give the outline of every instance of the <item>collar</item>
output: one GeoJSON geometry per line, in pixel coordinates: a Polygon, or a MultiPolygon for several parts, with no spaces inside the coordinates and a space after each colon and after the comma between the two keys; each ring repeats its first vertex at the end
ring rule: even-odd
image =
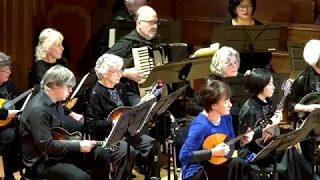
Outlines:
{"type": "Polygon", "coordinates": [[[56,102],[55,104],[49,96],[48,96],[44,90],[45,89],[41,89],[40,91],[40,95],[46,105],[49,106],[56,105],[56,102]]]}
{"type": "Polygon", "coordinates": [[[266,98],[266,102],[265,102],[261,100],[256,96],[252,96],[252,99],[256,101],[254,102],[256,102],[261,105],[264,106],[268,105],[272,105],[272,100],[270,98],[266,98]]]}

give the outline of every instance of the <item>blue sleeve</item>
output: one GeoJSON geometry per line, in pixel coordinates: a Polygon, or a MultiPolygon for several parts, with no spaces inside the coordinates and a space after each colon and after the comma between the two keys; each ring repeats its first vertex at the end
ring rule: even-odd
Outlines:
{"type": "Polygon", "coordinates": [[[195,151],[202,149],[202,143],[204,142],[206,135],[206,126],[202,124],[195,122],[193,122],[190,126],[190,128],[188,136],[184,144],[183,145],[179,155],[179,160],[180,158],[181,163],[186,163],[191,162],[192,158],[192,153],[195,151]]]}
{"type": "Polygon", "coordinates": [[[233,127],[232,118],[231,114],[230,114],[226,116],[227,120],[227,126],[229,134],[230,139],[231,138],[235,138],[234,130],[233,127]]]}

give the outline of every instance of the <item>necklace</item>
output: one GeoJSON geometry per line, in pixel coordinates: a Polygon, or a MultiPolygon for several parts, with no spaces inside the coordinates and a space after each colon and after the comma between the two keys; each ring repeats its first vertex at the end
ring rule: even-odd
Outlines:
{"type": "Polygon", "coordinates": [[[204,111],[202,113],[206,116],[213,125],[218,126],[220,124],[221,120],[220,116],[216,122],[214,122],[210,119],[208,114],[204,111]]]}

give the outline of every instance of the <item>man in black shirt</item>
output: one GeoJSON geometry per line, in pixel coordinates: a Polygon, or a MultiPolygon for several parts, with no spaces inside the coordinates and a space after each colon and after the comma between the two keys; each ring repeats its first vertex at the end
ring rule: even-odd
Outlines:
{"type": "MultiPolygon", "coordinates": [[[[125,86],[121,83],[119,83],[121,78],[123,62],[122,58],[109,54],[105,54],[100,57],[96,63],[95,69],[98,79],[99,79],[92,91],[86,111],[86,116],[85,120],[87,125],[88,130],[92,137],[97,140],[101,140],[108,136],[112,128],[113,124],[117,123],[118,120],[106,120],[111,112],[118,107],[131,106],[125,86]]],[[[151,175],[159,176],[159,169],[153,168],[153,164],[154,152],[157,152],[158,144],[154,140],[154,139],[140,132],[139,133],[129,137],[129,141],[131,146],[131,156],[133,159],[135,155],[134,151],[138,152],[136,160],[137,167],[141,170],[145,172],[145,179],[149,180],[151,175]]],[[[119,173],[124,171],[126,166],[125,162],[121,162],[126,154],[127,148],[126,142],[121,142],[120,149],[111,154],[112,160],[118,162],[117,167],[119,173]]],[[[147,101],[151,96],[146,96],[140,100],[143,102],[147,101]]]]}
{"type": "MultiPolygon", "coordinates": [[[[14,180],[13,173],[19,170],[20,159],[19,159],[18,155],[20,147],[18,141],[15,124],[11,121],[6,121],[10,123],[0,127],[0,140],[3,163],[4,172],[5,178],[4,176],[3,180],[14,180]]],[[[5,100],[10,100],[14,99],[17,95],[16,87],[14,83],[9,79],[11,72],[11,67],[12,63],[11,58],[4,53],[0,52],[0,98],[7,99],[5,100]]],[[[0,108],[0,121],[2,125],[5,119],[6,120],[10,118],[14,118],[19,111],[17,110],[8,110],[4,108],[0,108]]]]}
{"type": "MultiPolygon", "coordinates": [[[[160,37],[157,33],[158,23],[158,19],[157,14],[154,9],[148,6],[142,6],[137,10],[136,15],[136,29],[126,35],[116,42],[108,52],[108,53],[117,55],[124,58],[132,57],[132,48],[144,46],[153,46],[161,43],[160,37]]],[[[125,84],[128,92],[130,102],[133,106],[140,102],[140,95],[138,87],[138,83],[141,79],[141,75],[139,71],[133,67],[133,63],[127,63],[129,64],[123,72],[121,82],[125,84]]]]}
{"type": "Polygon", "coordinates": [[[108,150],[99,147],[95,148],[95,141],[63,141],[54,139],[51,130],[54,127],[60,127],[66,129],[65,124],[66,116],[60,102],[64,100],[69,96],[75,83],[75,78],[72,72],[66,68],[60,65],[56,65],[47,71],[41,81],[41,89],[30,101],[24,110],[21,115],[21,120],[19,129],[21,137],[23,160],[25,165],[32,170],[35,175],[42,178],[57,180],[77,179],[90,180],[89,175],[79,168],[83,168],[84,164],[89,165],[91,169],[91,179],[95,180],[100,179],[109,179],[110,159],[108,150]],[[62,157],[58,159],[52,158],[57,156],[62,157]]]}

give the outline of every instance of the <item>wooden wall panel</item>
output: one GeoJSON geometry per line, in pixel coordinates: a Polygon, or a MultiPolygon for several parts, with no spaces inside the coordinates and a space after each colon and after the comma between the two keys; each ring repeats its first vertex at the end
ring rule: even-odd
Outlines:
{"type": "Polygon", "coordinates": [[[303,43],[307,42],[311,39],[315,39],[313,38],[319,39],[320,37],[320,25],[302,24],[293,24],[289,26],[288,27],[288,35],[287,40],[290,41],[295,41],[303,43]]]}
{"type": "Polygon", "coordinates": [[[46,25],[49,27],[53,27],[62,33],[65,38],[65,40],[68,44],[70,49],[70,57],[69,62],[70,68],[76,76],[83,74],[83,69],[87,70],[87,64],[91,59],[91,48],[87,48],[91,35],[91,16],[92,10],[94,6],[94,1],[80,0],[49,0],[46,5],[48,10],[47,20],[46,25]]]}
{"type": "Polygon", "coordinates": [[[0,5],[0,20],[0,51],[4,52],[12,57],[13,65],[12,73],[11,77],[16,84],[19,92],[25,91],[27,89],[28,81],[27,75],[29,70],[32,65],[33,55],[32,37],[33,26],[32,28],[33,20],[33,0],[2,0],[2,3],[0,5]]]}
{"type": "Polygon", "coordinates": [[[174,17],[174,13],[173,8],[174,10],[174,4],[172,4],[172,0],[150,0],[149,3],[149,5],[155,9],[157,13],[159,18],[169,19],[173,19],[174,17]]]}

